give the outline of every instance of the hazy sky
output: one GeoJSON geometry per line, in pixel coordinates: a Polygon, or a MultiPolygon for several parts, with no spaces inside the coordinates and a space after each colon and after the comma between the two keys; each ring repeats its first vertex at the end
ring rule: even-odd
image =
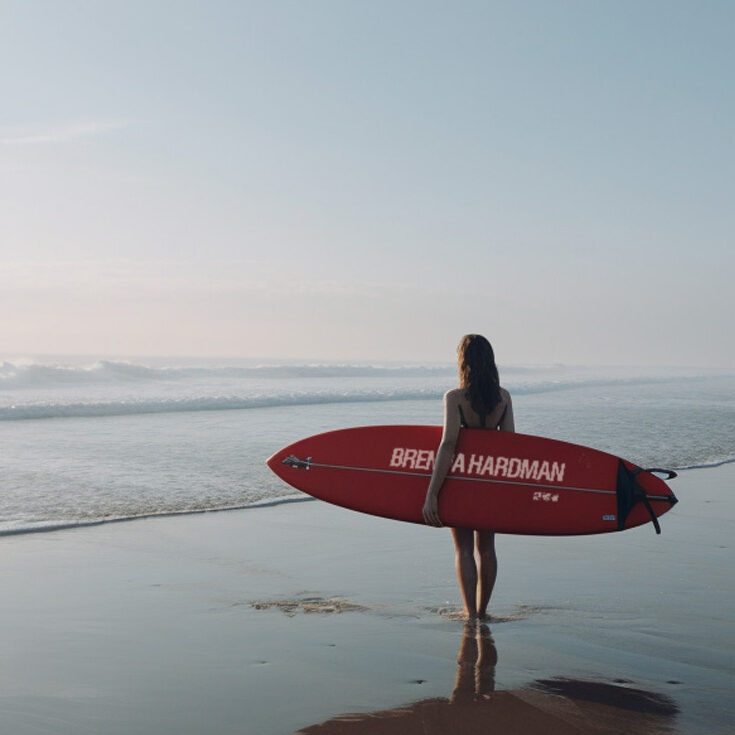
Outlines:
{"type": "Polygon", "coordinates": [[[735,97],[735,3],[728,1],[562,0],[488,2],[317,1],[1,0],[0,22],[0,357],[34,353],[147,354],[451,361],[460,335],[477,330],[493,340],[500,362],[735,365],[735,241],[735,97]]]}

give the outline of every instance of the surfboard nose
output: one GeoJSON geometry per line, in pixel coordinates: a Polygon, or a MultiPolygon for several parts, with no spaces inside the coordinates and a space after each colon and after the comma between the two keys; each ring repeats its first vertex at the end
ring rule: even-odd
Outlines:
{"type": "Polygon", "coordinates": [[[287,447],[279,450],[269,457],[266,461],[266,465],[276,474],[280,476],[280,472],[282,465],[283,459],[288,456],[287,447]]]}
{"type": "Polygon", "coordinates": [[[275,474],[284,479],[284,474],[287,468],[304,468],[309,469],[309,463],[311,458],[304,458],[299,456],[295,450],[295,443],[277,451],[266,460],[266,464],[275,474]]]}

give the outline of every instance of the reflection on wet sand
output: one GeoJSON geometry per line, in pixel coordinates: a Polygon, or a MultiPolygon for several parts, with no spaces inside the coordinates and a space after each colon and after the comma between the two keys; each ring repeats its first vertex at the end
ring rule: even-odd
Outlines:
{"type": "Polygon", "coordinates": [[[594,735],[673,735],[674,717],[679,710],[674,701],[664,695],[617,684],[561,678],[537,680],[525,688],[511,691],[495,691],[495,672],[498,656],[494,642],[486,625],[465,624],[459,652],[455,685],[450,697],[429,699],[394,709],[370,713],[338,716],[326,722],[299,730],[300,735],[503,735],[580,735],[587,733],[594,735]]]}
{"type": "Polygon", "coordinates": [[[498,658],[496,647],[487,626],[483,624],[477,626],[466,622],[458,656],[455,686],[449,701],[454,704],[472,702],[481,700],[495,689],[495,671],[498,658]]]}

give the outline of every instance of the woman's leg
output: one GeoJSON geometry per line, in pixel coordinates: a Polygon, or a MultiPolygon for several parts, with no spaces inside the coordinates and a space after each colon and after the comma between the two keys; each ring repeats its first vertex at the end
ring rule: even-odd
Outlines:
{"type": "Polygon", "coordinates": [[[466,612],[469,618],[473,619],[477,617],[477,594],[478,576],[474,553],[474,533],[471,529],[457,528],[451,528],[455,547],[456,568],[466,612]]]}
{"type": "Polygon", "coordinates": [[[477,610],[480,618],[486,618],[487,609],[497,576],[497,559],[495,549],[495,532],[483,531],[476,531],[475,535],[479,572],[479,579],[478,590],[479,604],[477,610]]]}

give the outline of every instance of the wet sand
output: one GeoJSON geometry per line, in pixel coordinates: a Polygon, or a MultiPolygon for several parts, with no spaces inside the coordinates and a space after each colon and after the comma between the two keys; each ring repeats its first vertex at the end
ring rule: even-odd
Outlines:
{"type": "Polygon", "coordinates": [[[650,525],[620,534],[575,538],[499,537],[500,572],[489,625],[469,630],[457,616],[458,593],[448,532],[373,518],[315,502],[201,515],[161,518],[0,539],[1,620],[0,717],[4,732],[15,734],[260,733],[431,733],[472,732],[729,733],[735,721],[735,594],[732,571],[735,524],[735,465],[684,472],[672,485],[681,502],[662,519],[663,536],[656,536],[650,525]]]}

